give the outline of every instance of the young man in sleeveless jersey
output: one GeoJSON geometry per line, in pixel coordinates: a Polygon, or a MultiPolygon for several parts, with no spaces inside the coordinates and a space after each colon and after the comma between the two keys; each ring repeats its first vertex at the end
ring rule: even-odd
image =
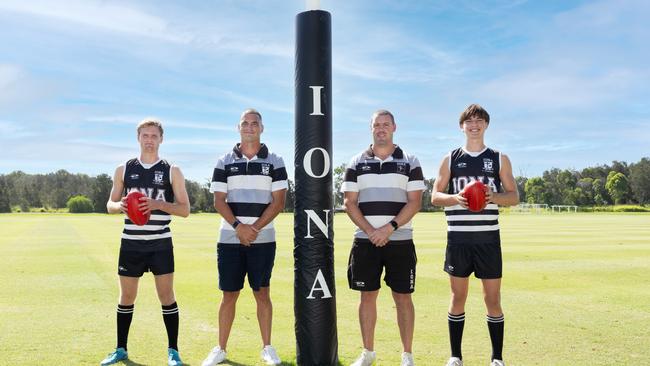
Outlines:
{"type": "Polygon", "coordinates": [[[185,180],[180,168],[159,157],[159,147],[163,140],[163,128],[160,121],[153,119],[145,119],[137,127],[137,139],[140,145],[140,156],[118,166],[114,174],[112,191],[106,207],[109,213],[126,213],[128,208],[126,195],[136,189],[146,195],[140,199],[139,210],[146,214],[151,213],[149,221],[144,226],[137,226],[126,217],[122,234],[118,268],[120,295],[117,310],[117,346],[114,352],[110,354],[102,361],[101,365],[110,365],[128,358],[127,349],[127,341],[130,325],[133,315],[139,280],[143,273],[149,271],[153,273],[158,297],[162,306],[162,314],[168,337],[168,365],[173,366],[182,364],[178,351],[177,341],[179,324],[179,316],[173,288],[174,261],[171,231],[169,227],[172,215],[187,217],[190,212],[189,198],[185,186],[185,180]]]}
{"type": "Polygon", "coordinates": [[[223,296],[219,311],[219,334],[218,345],[214,347],[203,362],[201,366],[213,366],[224,361],[226,357],[226,347],[236,312],[236,303],[246,275],[256,301],[257,315],[262,341],[261,359],[268,365],[277,365],[281,362],[271,343],[272,317],[272,305],[270,295],[270,280],[275,257],[276,246],[273,219],[283,210],[285,203],[285,197],[288,186],[286,169],[282,158],[269,150],[260,140],[264,127],[261,114],[256,109],[247,109],[242,113],[238,126],[241,139],[230,152],[219,158],[214,169],[210,190],[214,195],[214,206],[222,217],[220,235],[217,246],[219,286],[223,296]]]}
{"type": "Polygon", "coordinates": [[[448,314],[448,322],[451,350],[451,356],[446,366],[462,366],[461,343],[465,317],[465,306],[468,290],[469,277],[472,272],[482,281],[485,303],[487,310],[487,323],[492,345],[491,366],[504,366],[502,352],[504,332],[504,318],[500,300],[500,289],[502,273],[502,261],[498,220],[498,207],[518,204],[519,199],[510,161],[506,155],[487,147],[484,142],[484,135],[489,125],[490,119],[489,114],[480,105],[472,104],[460,116],[459,125],[466,138],[464,147],[453,150],[443,158],[433,189],[431,202],[435,205],[444,206],[448,225],[446,257],[444,269],[449,275],[451,290],[451,299],[448,314]],[[486,184],[486,208],[479,212],[470,212],[467,207],[467,201],[463,194],[463,188],[476,179],[486,184]]]}
{"type": "Polygon", "coordinates": [[[359,320],[364,350],[352,366],[370,366],[375,362],[374,337],[377,314],[376,302],[380,287],[381,273],[385,270],[384,280],[391,289],[396,308],[398,325],[403,348],[401,366],[414,366],[412,347],[415,313],[411,295],[414,291],[417,259],[413,238],[411,220],[421,207],[422,194],[425,188],[421,166],[417,158],[405,152],[393,142],[393,135],[397,127],[393,116],[388,110],[378,110],[373,114],[370,124],[373,140],[369,148],[354,157],[347,168],[341,190],[345,194],[344,203],[348,215],[357,227],[349,258],[348,281],[350,289],[360,291],[359,320]]]}

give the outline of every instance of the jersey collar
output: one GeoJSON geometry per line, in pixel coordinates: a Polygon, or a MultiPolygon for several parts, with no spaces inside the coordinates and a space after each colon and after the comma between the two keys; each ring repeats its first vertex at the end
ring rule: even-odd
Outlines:
{"type": "MultiPolygon", "coordinates": [[[[395,145],[395,148],[391,156],[392,156],[393,159],[403,159],[404,154],[401,148],[397,145],[395,145]]],[[[371,159],[375,158],[375,155],[372,149],[372,144],[370,144],[369,148],[363,152],[365,158],[371,159]]]]}
{"type": "MultiPolygon", "coordinates": [[[[267,146],[263,143],[262,143],[260,148],[256,155],[254,155],[258,158],[262,159],[266,159],[268,156],[268,150],[267,146]]],[[[240,148],[241,143],[238,143],[234,146],[233,151],[239,159],[243,157],[243,155],[240,148]]]]}

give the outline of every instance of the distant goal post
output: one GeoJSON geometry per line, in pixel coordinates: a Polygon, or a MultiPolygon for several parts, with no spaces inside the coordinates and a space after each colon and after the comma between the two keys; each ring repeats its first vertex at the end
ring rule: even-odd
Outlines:
{"type": "Polygon", "coordinates": [[[577,213],[578,206],[574,205],[552,205],[551,207],[551,211],[552,213],[556,212],[560,213],[564,211],[569,213],[574,212],[572,213],[577,213]]]}
{"type": "Polygon", "coordinates": [[[545,213],[549,211],[549,204],[529,203],[524,203],[522,202],[517,205],[510,208],[510,213],[537,213],[535,214],[545,213]]]}

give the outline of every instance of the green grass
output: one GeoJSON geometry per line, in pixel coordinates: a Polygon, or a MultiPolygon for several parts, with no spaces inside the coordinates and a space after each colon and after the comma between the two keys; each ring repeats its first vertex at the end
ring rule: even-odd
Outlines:
{"type": "MultiPolygon", "coordinates": [[[[579,365],[650,364],[650,328],[650,214],[580,214],[543,215],[501,215],[504,260],[503,305],[506,316],[505,358],[509,365],[579,365]]],[[[116,268],[121,222],[120,216],[57,214],[1,214],[0,219],[0,246],[2,257],[0,311],[1,364],[22,365],[96,365],[115,344],[115,309],[118,293],[116,268]]],[[[218,233],[218,215],[202,214],[173,220],[176,261],[176,293],[181,312],[180,353],[188,364],[197,366],[216,343],[219,294],[217,287],[215,246],[218,233]]],[[[442,213],[419,214],[414,221],[419,262],[414,300],[416,308],[415,357],[419,365],[442,365],[448,356],[446,317],[449,292],[446,274],[442,270],[446,228],[442,213]]],[[[273,343],[287,364],[295,363],[293,300],[293,216],[284,213],[277,221],[278,251],[272,282],[274,309],[273,343]]],[[[342,364],[350,364],[362,348],[357,318],[358,293],[348,290],[345,274],[353,227],[345,215],[337,214],[335,221],[339,357],[342,364]]],[[[131,365],[159,365],[165,362],[166,337],[152,278],[148,273],[142,280],[129,342],[131,365]]],[[[253,299],[247,287],[242,293],[229,346],[231,365],[257,365],[261,345],[253,299]]],[[[466,365],[487,365],[490,349],[479,280],[471,279],[463,348],[466,365]]],[[[376,341],[380,365],[398,365],[401,349],[390,292],[384,287],[380,295],[376,341]]]]}

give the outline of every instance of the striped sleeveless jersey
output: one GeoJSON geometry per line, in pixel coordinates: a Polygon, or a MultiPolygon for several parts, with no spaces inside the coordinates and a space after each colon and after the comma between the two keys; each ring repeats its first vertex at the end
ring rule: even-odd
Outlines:
{"type": "MultiPolygon", "coordinates": [[[[174,202],[174,196],[171,181],[171,164],[162,159],[153,164],[144,164],[136,158],[126,162],[124,172],[124,195],[137,189],[150,198],[167,202],[174,202]]],[[[135,225],[129,218],[125,216],[124,227],[121,240],[123,249],[138,251],[148,251],[172,248],[171,232],[169,226],[171,219],[171,215],[161,210],[153,210],[148,223],[142,226],[135,225]]]]}
{"type": "MultiPolygon", "coordinates": [[[[451,171],[448,194],[458,194],[468,184],[473,181],[478,180],[487,185],[493,192],[503,192],[499,175],[501,160],[501,153],[487,147],[480,152],[469,152],[462,148],[455,149],[449,153],[449,167],[451,171]]],[[[451,206],[444,209],[448,225],[448,243],[453,244],[494,242],[499,240],[498,205],[489,202],[485,209],[480,212],[472,212],[459,205],[451,206]]]]}

